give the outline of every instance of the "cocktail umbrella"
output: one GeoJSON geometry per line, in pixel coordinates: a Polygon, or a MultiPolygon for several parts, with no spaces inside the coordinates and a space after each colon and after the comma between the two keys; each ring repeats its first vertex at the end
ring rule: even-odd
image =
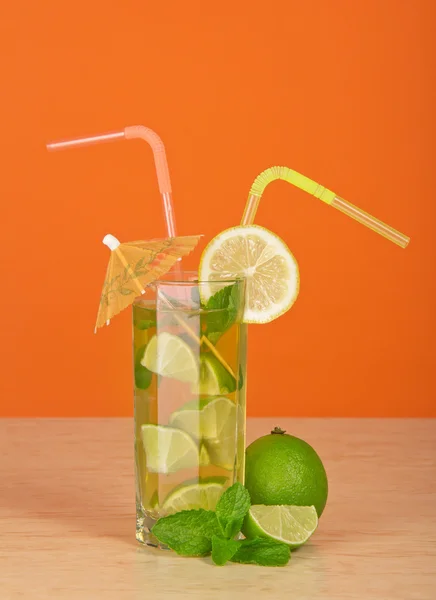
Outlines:
{"type": "Polygon", "coordinates": [[[187,255],[196,247],[201,236],[180,236],[161,240],[139,241],[130,242],[121,244],[117,238],[109,234],[103,239],[103,243],[108,246],[111,252],[105,280],[102,291],[95,330],[110,322],[113,317],[134,302],[135,298],[145,293],[145,287],[167,273],[179,259],[187,255]]]}

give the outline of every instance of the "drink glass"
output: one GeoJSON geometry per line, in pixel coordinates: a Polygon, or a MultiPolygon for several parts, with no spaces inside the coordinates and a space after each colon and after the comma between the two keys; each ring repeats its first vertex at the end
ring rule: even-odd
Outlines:
{"type": "Polygon", "coordinates": [[[158,519],[180,510],[201,508],[213,510],[222,492],[236,481],[244,483],[247,326],[241,323],[244,303],[245,285],[244,280],[199,282],[196,273],[171,274],[149,286],[142,297],[137,298],[133,306],[133,331],[136,505],[136,538],[142,543],[163,548],[150,531],[158,519]]]}

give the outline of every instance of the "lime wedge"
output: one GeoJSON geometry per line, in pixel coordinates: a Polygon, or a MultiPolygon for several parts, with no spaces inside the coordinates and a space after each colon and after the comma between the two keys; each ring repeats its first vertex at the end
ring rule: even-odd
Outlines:
{"type": "Polygon", "coordinates": [[[202,354],[200,361],[200,369],[199,392],[200,395],[216,396],[233,392],[236,390],[236,380],[227,370],[213,354],[202,354]]]}
{"type": "Polygon", "coordinates": [[[171,514],[183,510],[190,510],[199,509],[214,510],[219,499],[224,489],[223,485],[219,483],[210,482],[208,483],[196,483],[189,485],[182,486],[173,491],[166,499],[162,507],[162,511],[166,514],[171,514]]]}
{"type": "Polygon", "coordinates": [[[298,506],[276,505],[269,506],[263,505],[252,505],[246,517],[242,531],[247,538],[262,537],[272,538],[287,544],[292,548],[297,548],[306,542],[317,528],[318,522],[317,512],[314,506],[298,506]]]}
{"type": "Polygon", "coordinates": [[[141,432],[142,440],[146,456],[147,471],[166,474],[175,472],[182,469],[198,467],[199,463],[199,454],[198,443],[189,435],[184,431],[165,426],[148,424],[141,427],[141,432]]]}
{"type": "Polygon", "coordinates": [[[186,342],[179,337],[167,332],[164,332],[152,337],[145,350],[144,355],[141,361],[141,365],[149,370],[159,375],[172,378],[195,385],[198,383],[199,371],[198,362],[192,350],[186,342]]]}
{"type": "Polygon", "coordinates": [[[199,401],[190,402],[170,416],[170,425],[186,432],[197,439],[201,439],[208,453],[211,464],[230,470],[234,467],[236,440],[236,423],[237,415],[236,404],[227,397],[218,397],[214,398],[203,398],[199,401]]]}
{"type": "MultiPolygon", "coordinates": [[[[224,281],[239,278],[246,278],[246,289],[243,321],[247,323],[267,323],[277,318],[289,309],[296,300],[299,290],[299,272],[297,262],[286,244],[274,233],[257,225],[232,227],[219,234],[208,244],[201,257],[199,272],[201,281],[224,281]]],[[[206,302],[215,291],[212,283],[208,286],[201,287],[202,301],[206,302]]]]}

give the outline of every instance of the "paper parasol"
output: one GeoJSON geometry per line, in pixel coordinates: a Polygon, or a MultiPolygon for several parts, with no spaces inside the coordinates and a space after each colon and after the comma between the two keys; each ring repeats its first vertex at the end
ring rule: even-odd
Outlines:
{"type": "Polygon", "coordinates": [[[138,241],[121,244],[115,237],[109,234],[104,238],[103,243],[110,248],[111,254],[102,291],[95,330],[110,322],[113,317],[134,302],[135,298],[144,293],[146,286],[168,272],[178,259],[190,253],[196,246],[201,236],[180,236],[162,240],[138,241]]]}

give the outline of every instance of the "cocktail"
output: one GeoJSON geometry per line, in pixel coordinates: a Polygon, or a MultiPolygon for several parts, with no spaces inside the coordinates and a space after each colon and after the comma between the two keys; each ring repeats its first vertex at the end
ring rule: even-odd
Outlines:
{"type": "Polygon", "coordinates": [[[150,530],[159,518],[186,509],[204,508],[213,510],[224,489],[235,482],[244,480],[245,428],[246,326],[242,322],[245,286],[244,280],[200,282],[197,274],[185,272],[181,275],[173,274],[152,284],[144,295],[136,299],[133,306],[133,334],[135,401],[135,444],[137,539],[141,542],[158,545],[150,530]]]}
{"type": "MultiPolygon", "coordinates": [[[[121,244],[112,235],[104,238],[112,253],[100,304],[97,327],[108,324],[112,315],[133,304],[133,340],[137,540],[143,543],[165,548],[165,538],[170,548],[172,514],[193,510],[207,520],[222,496],[239,492],[224,491],[234,484],[244,483],[247,323],[269,323],[290,309],[299,292],[299,272],[297,262],[286,244],[274,233],[253,223],[264,190],[271,181],[282,179],[296,186],[360,222],[403,248],[409,243],[408,238],[310,179],[286,167],[274,167],[264,172],[253,182],[240,226],[229,228],[210,241],[202,255],[197,273],[184,272],[178,260],[194,249],[199,236],[177,238],[169,175],[163,144],[153,131],[143,127],[128,127],[124,131],[50,144],[50,150],[117,139],[138,137],[150,142],[154,152],[169,239],[121,244]],[[158,541],[152,530],[159,518],[165,523],[158,541]]],[[[315,506],[306,506],[303,510],[282,506],[276,512],[278,520],[285,514],[300,515],[304,524],[307,508],[317,522],[315,506]]],[[[200,536],[201,547],[196,547],[196,555],[209,553],[211,540],[200,536]]],[[[327,496],[327,479],[322,483],[323,507],[327,496]]],[[[193,549],[185,547],[181,553],[193,555],[193,549]]],[[[282,430],[271,432],[283,436],[282,430]]]]}

